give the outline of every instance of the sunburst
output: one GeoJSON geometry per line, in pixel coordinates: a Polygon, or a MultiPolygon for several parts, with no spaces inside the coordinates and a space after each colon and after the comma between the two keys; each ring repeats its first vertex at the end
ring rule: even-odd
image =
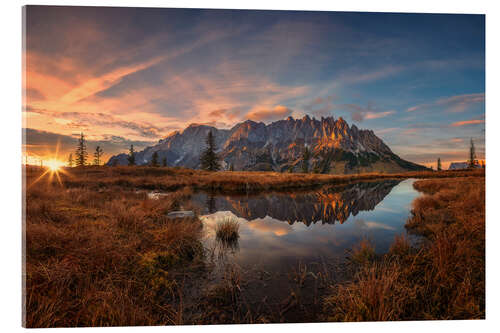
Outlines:
{"type": "Polygon", "coordinates": [[[62,180],[60,176],[60,173],[65,175],[69,175],[63,167],[66,163],[58,159],[59,145],[59,141],[56,146],[56,150],[53,158],[45,161],[44,165],[45,171],[36,179],[28,186],[30,186],[47,177],[49,183],[53,183],[54,175],[57,180],[58,184],[62,186],[62,180]]]}

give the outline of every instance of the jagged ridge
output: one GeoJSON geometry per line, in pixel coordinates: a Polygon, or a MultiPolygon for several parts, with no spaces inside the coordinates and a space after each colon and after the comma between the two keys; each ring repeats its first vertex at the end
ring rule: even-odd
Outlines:
{"type": "MultiPolygon", "coordinates": [[[[324,173],[389,172],[397,172],[409,170],[423,170],[425,167],[403,160],[393,153],[387,145],[370,130],[360,130],[355,125],[349,126],[344,119],[330,117],[318,119],[305,116],[301,119],[288,118],[267,125],[261,122],[247,121],[239,123],[230,129],[218,129],[208,125],[192,124],[181,132],[174,132],[153,146],[136,153],[136,162],[140,165],[148,164],[154,152],[158,152],[160,162],[165,156],[169,166],[180,166],[192,168],[200,168],[199,156],[205,147],[205,139],[209,131],[213,132],[222,162],[222,166],[226,169],[232,164],[235,170],[288,171],[299,171],[303,150],[308,147],[312,154],[310,165],[312,171],[324,173]]],[[[127,165],[126,153],[110,157],[108,165],[127,165]]]]}

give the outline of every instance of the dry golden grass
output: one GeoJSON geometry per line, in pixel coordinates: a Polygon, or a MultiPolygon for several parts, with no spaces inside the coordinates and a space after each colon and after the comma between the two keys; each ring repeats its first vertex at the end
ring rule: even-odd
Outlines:
{"type": "Polygon", "coordinates": [[[175,208],[180,200],[189,195],[189,191],[176,192],[163,200],[149,200],[146,194],[129,191],[92,190],[84,187],[67,189],[54,184],[39,183],[27,188],[25,237],[26,253],[26,285],[25,289],[26,327],[108,326],[178,324],[183,322],[181,295],[185,275],[202,267],[203,249],[200,241],[201,223],[196,219],[185,219],[181,221],[167,220],[166,213],[175,208]]]}
{"type": "MultiPolygon", "coordinates": [[[[400,173],[396,174],[378,173],[356,174],[348,175],[288,173],[268,172],[231,172],[225,171],[211,172],[181,168],[127,167],[86,167],[82,168],[67,168],[67,175],[61,175],[62,182],[68,187],[79,187],[83,186],[94,189],[115,187],[125,189],[146,189],[151,190],[174,191],[188,186],[193,189],[216,190],[230,192],[243,192],[277,190],[287,190],[305,187],[312,187],[329,184],[343,184],[355,181],[382,179],[430,178],[484,176],[484,170],[470,170],[433,172],[429,171],[400,173]]],[[[33,177],[42,172],[37,168],[32,168],[29,172],[33,177]]]]}
{"type": "MultiPolygon", "coordinates": [[[[207,310],[212,316],[198,318],[187,313],[186,296],[198,283],[196,277],[204,273],[204,252],[200,241],[201,225],[199,219],[168,220],[165,214],[177,209],[194,190],[249,191],[280,190],[383,178],[464,177],[417,182],[414,187],[430,194],[415,201],[414,216],[408,223],[413,229],[427,236],[430,241],[424,252],[416,253],[405,239],[398,239],[382,262],[375,257],[367,243],[354,252],[363,267],[352,284],[335,286],[339,290],[326,300],[325,311],[333,320],[372,320],[424,318],[484,318],[484,171],[437,172],[398,174],[371,174],[342,176],[309,174],[286,174],[262,172],[208,172],[177,168],[126,167],[88,167],[67,169],[61,176],[62,186],[54,179],[50,183],[47,176],[35,182],[44,170],[29,167],[26,173],[26,222],[25,227],[26,271],[25,302],[27,327],[109,326],[124,325],[160,325],[193,323],[248,322],[246,308],[239,304],[240,281],[232,275],[230,287],[223,287],[230,308],[241,309],[230,319],[218,320],[218,311],[207,310]],[[150,199],[145,192],[137,190],[167,190],[172,192],[159,200],[150,199]]],[[[196,306],[215,306],[207,301],[196,306]]]]}
{"type": "Polygon", "coordinates": [[[325,300],[325,311],[329,320],[338,321],[364,321],[442,319],[480,319],[485,317],[485,187],[484,178],[470,178],[440,179],[424,180],[415,182],[415,188],[428,194],[416,199],[413,204],[413,214],[406,226],[412,231],[425,236],[427,241],[421,248],[412,249],[407,239],[398,236],[388,253],[381,259],[360,267],[353,282],[332,286],[331,294],[325,300]]]}

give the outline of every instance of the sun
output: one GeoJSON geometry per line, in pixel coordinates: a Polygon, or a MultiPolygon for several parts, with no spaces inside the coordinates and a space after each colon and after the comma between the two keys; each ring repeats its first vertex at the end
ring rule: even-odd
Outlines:
{"type": "Polygon", "coordinates": [[[60,169],[64,164],[65,163],[56,159],[51,159],[47,161],[46,160],[46,165],[52,172],[59,171],[60,169]]]}

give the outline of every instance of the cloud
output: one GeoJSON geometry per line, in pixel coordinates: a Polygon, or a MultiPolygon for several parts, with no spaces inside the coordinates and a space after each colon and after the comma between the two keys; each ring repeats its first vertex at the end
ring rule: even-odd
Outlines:
{"type": "Polygon", "coordinates": [[[462,112],[466,110],[470,105],[477,103],[485,103],[485,93],[477,93],[475,94],[469,94],[453,96],[448,98],[439,99],[436,103],[438,105],[442,105],[446,107],[448,111],[453,112],[462,112]]]}
{"type": "Polygon", "coordinates": [[[397,112],[393,110],[390,111],[380,112],[367,112],[365,115],[365,119],[374,119],[383,118],[393,114],[397,112]]]}
{"type": "Polygon", "coordinates": [[[389,77],[400,73],[406,69],[402,66],[385,66],[387,67],[380,68],[373,71],[366,72],[360,73],[346,73],[341,75],[340,81],[345,84],[352,84],[365,83],[375,81],[389,77]]]}
{"type": "Polygon", "coordinates": [[[274,108],[254,111],[248,113],[246,116],[249,120],[260,121],[266,122],[278,120],[288,117],[292,114],[293,110],[285,106],[281,105],[274,106],[274,108]]]}
{"type": "Polygon", "coordinates": [[[404,130],[402,133],[402,134],[407,135],[416,135],[416,134],[421,132],[422,130],[422,128],[411,128],[404,130]]]}
{"type": "Polygon", "coordinates": [[[457,113],[462,112],[466,110],[472,105],[485,102],[485,93],[475,93],[469,94],[457,95],[449,97],[440,98],[433,102],[421,104],[410,107],[405,111],[412,112],[424,109],[430,109],[438,107],[444,108],[445,111],[457,113]]]}
{"type": "MultiPolygon", "coordinates": [[[[78,141],[79,133],[73,133],[70,135],[63,135],[51,132],[38,130],[30,128],[24,128],[23,132],[25,140],[22,145],[27,149],[27,154],[31,156],[36,156],[40,158],[47,158],[47,156],[55,157],[56,147],[58,147],[58,158],[65,161],[69,153],[74,153],[78,141]]],[[[131,140],[123,137],[110,134],[103,134],[100,138],[96,138],[87,136],[87,148],[90,154],[98,144],[104,151],[104,158],[108,159],[111,155],[126,152],[128,147],[132,144],[138,149],[142,149],[155,143],[155,141],[145,141],[131,140]]]]}
{"type": "Polygon", "coordinates": [[[75,129],[84,130],[86,131],[90,128],[96,126],[110,128],[123,128],[132,130],[140,136],[147,138],[157,138],[164,135],[166,131],[171,130],[176,128],[156,126],[143,121],[128,121],[112,115],[100,112],[96,113],[72,112],[66,112],[52,111],[44,109],[36,109],[28,105],[26,108],[30,112],[48,116],[57,123],[75,129]]]}
{"type": "Polygon", "coordinates": [[[460,127],[464,126],[481,124],[485,122],[483,119],[474,119],[476,120],[471,120],[455,122],[450,125],[452,127],[460,127]]]}
{"type": "Polygon", "coordinates": [[[393,132],[400,129],[399,127],[394,127],[390,128],[386,128],[378,130],[375,130],[375,132],[378,136],[388,133],[393,132]]]}
{"type": "Polygon", "coordinates": [[[349,111],[351,114],[351,119],[357,122],[361,122],[366,119],[377,119],[387,117],[397,112],[394,110],[379,112],[381,111],[375,111],[372,103],[370,103],[365,107],[355,104],[340,104],[334,105],[334,109],[343,109],[349,111]]]}

